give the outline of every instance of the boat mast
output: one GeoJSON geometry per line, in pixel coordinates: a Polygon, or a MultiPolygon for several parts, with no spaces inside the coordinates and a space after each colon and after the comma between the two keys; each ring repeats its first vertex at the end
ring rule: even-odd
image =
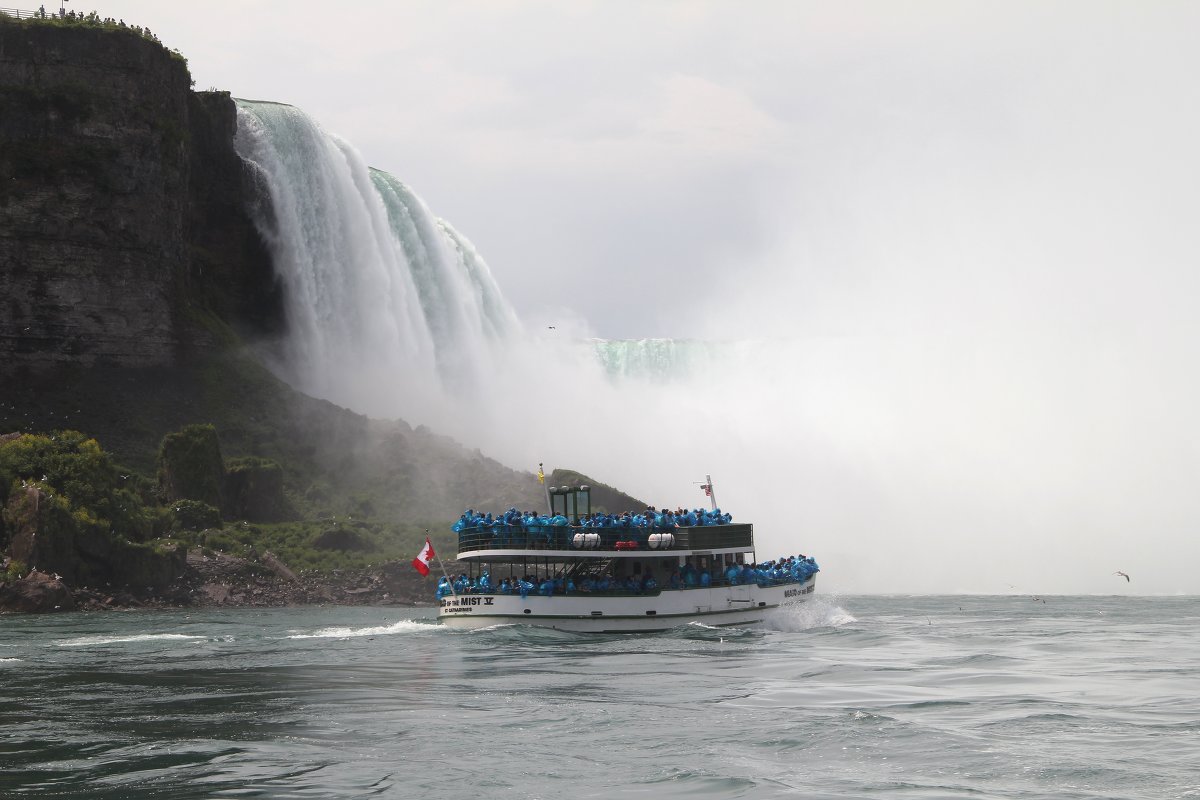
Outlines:
{"type": "Polygon", "coordinates": [[[710,499],[713,512],[718,508],[715,496],[715,490],[713,486],[713,482],[711,476],[706,474],[706,482],[705,487],[710,499]]]}

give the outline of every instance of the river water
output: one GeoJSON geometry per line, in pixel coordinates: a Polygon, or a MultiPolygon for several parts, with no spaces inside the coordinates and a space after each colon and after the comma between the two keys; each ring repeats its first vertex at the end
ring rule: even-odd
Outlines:
{"type": "Polygon", "coordinates": [[[77,798],[659,798],[1173,798],[1200,797],[1200,598],[818,596],[804,606],[775,616],[763,630],[712,629],[694,625],[655,635],[580,635],[511,626],[472,633],[441,629],[423,609],[369,608],[139,612],[0,617],[0,797],[77,798]]]}

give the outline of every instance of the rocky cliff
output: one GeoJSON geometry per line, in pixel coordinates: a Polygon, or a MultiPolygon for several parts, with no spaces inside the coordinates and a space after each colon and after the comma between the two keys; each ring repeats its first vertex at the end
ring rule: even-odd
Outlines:
{"type": "Polygon", "coordinates": [[[214,318],[237,329],[268,330],[280,324],[279,303],[268,256],[245,212],[249,179],[231,146],[237,112],[226,93],[193,94],[186,62],[159,44],[126,28],[16,20],[0,15],[0,299],[0,371],[11,377],[65,365],[159,366],[172,364],[214,344],[214,318]]]}

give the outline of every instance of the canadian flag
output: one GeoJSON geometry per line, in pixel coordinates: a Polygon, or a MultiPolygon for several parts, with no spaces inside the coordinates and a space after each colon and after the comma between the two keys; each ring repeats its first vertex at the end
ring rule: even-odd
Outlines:
{"type": "Polygon", "coordinates": [[[702,484],[701,488],[702,488],[707,496],[711,496],[711,485],[707,484],[702,484]]]}
{"type": "Polygon", "coordinates": [[[429,565],[430,561],[434,558],[435,553],[430,540],[427,538],[426,544],[412,562],[413,567],[423,576],[427,576],[430,572],[429,565]]]}

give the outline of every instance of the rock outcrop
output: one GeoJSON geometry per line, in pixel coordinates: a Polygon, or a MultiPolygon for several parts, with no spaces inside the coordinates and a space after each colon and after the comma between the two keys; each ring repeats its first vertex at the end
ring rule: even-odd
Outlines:
{"type": "Polygon", "coordinates": [[[8,582],[0,582],[0,611],[11,611],[35,613],[46,613],[60,611],[72,611],[77,609],[73,593],[57,576],[37,571],[33,571],[19,579],[8,582]]]}
{"type": "Polygon", "coordinates": [[[34,486],[28,486],[12,494],[3,510],[5,526],[10,533],[7,554],[11,559],[40,571],[52,573],[72,587],[107,584],[153,590],[170,585],[179,578],[186,566],[186,550],[182,548],[159,549],[152,544],[130,542],[123,538],[102,533],[82,524],[62,499],[34,486]]]}

